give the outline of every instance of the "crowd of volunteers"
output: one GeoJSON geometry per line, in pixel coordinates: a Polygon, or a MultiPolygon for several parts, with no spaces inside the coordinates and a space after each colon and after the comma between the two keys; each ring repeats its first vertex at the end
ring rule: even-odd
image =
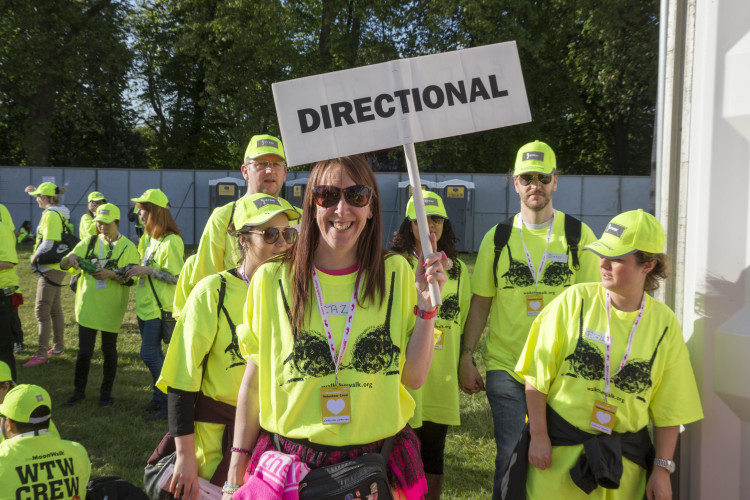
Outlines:
{"type": "Polygon", "coordinates": [[[360,155],[323,160],[313,166],[300,208],[279,197],[287,172],[283,144],[273,135],[253,135],[240,166],[248,191],[237,200],[215,209],[206,223],[196,253],[188,257],[166,193],[153,187],[131,201],[136,208],[123,211],[98,191],[91,192],[76,237],[69,210],[60,201],[65,190],[51,182],[25,188],[43,212],[35,233],[27,220],[17,229],[6,207],[0,209],[0,498],[84,498],[92,466],[83,445],[62,439],[51,418],[52,404],[44,388],[15,382],[34,379],[35,367],[65,354],[62,287],[68,273],[74,290],[78,348],[70,395],[62,406],[83,404],[98,331],[104,367],[97,405],[116,408],[117,341],[133,286],[141,344],[140,356],[151,377],[150,400],[143,410],[145,421],[167,420],[168,431],[160,443],[143,443],[152,453],[145,470],[144,489],[150,497],[247,499],[266,498],[440,499],[446,470],[446,442],[451,426],[461,426],[460,394],[487,393],[496,445],[492,499],[672,499],[670,478],[680,427],[704,416],[688,353],[675,313],[650,295],[669,274],[664,230],[656,218],[639,209],[613,217],[599,240],[585,223],[552,207],[559,176],[554,151],[538,140],[519,148],[512,176],[521,211],[491,228],[483,238],[472,274],[456,252],[457,234],[439,194],[422,191],[431,241],[421,241],[414,199],[409,200],[403,221],[388,243],[383,241],[382,197],[371,165],[360,155]],[[39,346],[19,371],[15,357],[25,349],[17,308],[24,302],[18,280],[16,244],[33,243],[29,265],[38,277],[35,305],[39,346]],[[121,214],[140,225],[138,245],[120,233],[121,214]],[[474,356],[486,327],[488,332],[482,353],[486,374],[481,374],[474,356]],[[427,287],[437,284],[443,305],[434,305],[427,287]],[[364,479],[351,472],[364,466],[373,473],[364,479]]]}

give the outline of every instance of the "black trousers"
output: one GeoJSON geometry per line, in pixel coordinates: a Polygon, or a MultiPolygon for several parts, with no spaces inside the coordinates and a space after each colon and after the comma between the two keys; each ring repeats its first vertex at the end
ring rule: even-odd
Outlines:
{"type": "MultiPolygon", "coordinates": [[[[85,394],[89,371],[96,341],[97,330],[92,329],[79,325],[79,349],[75,369],[74,389],[76,393],[85,394]]],[[[103,356],[103,376],[101,388],[101,397],[106,398],[110,396],[115,378],[117,369],[118,354],[117,351],[117,333],[107,332],[102,331],[102,336],[101,349],[103,356]]]]}
{"type": "Polygon", "coordinates": [[[11,295],[5,296],[0,293],[0,360],[8,364],[10,368],[13,380],[16,381],[17,377],[14,353],[13,348],[14,341],[12,327],[13,309],[11,295]]]}

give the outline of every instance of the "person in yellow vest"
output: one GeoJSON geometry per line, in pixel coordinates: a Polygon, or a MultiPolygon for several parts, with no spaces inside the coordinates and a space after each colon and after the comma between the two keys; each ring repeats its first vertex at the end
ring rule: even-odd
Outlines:
{"type": "Polygon", "coordinates": [[[18,244],[33,244],[35,240],[34,235],[32,230],[31,221],[25,220],[19,228],[19,229],[16,233],[16,240],[18,244]]]}
{"type": "Polygon", "coordinates": [[[578,499],[672,499],[670,475],[675,469],[673,455],[681,426],[703,418],[698,390],[680,325],[671,309],[649,295],[668,274],[668,257],[664,254],[665,234],[659,220],[641,209],[617,215],[607,226],[601,238],[584,248],[599,256],[600,283],[577,284],[565,291],[544,309],[533,324],[515,371],[525,380],[529,424],[528,473],[519,475],[526,482],[526,498],[533,500],[553,498],[578,499]],[[653,423],[654,449],[648,430],[649,421],[653,423]]]}
{"type": "Polygon", "coordinates": [[[134,281],[117,272],[122,267],[139,264],[138,250],[132,242],[119,233],[120,211],[116,205],[107,203],[97,206],[94,222],[97,227],[97,234],[90,235],[81,241],[61,262],[61,269],[75,268],[81,271],[81,262],[93,265],[97,270],[93,272],[83,271],[78,283],[75,308],[76,320],[79,326],[79,352],[76,360],[73,395],[62,405],[71,406],[84,399],[90,366],[98,330],[102,333],[101,348],[103,359],[103,375],[98,404],[103,407],[113,405],[112,390],[117,370],[118,355],[117,350],[117,336],[127,308],[130,291],[134,281]]]}
{"type": "Polygon", "coordinates": [[[259,267],[252,279],[245,307],[244,326],[238,330],[239,343],[248,362],[238,399],[233,456],[224,490],[226,498],[240,487],[245,470],[253,474],[263,452],[274,448],[274,434],[278,435],[280,452],[296,455],[311,468],[338,463],[365,453],[379,453],[387,438],[393,438],[388,467],[391,488],[401,498],[421,498],[427,490],[416,437],[407,424],[414,412],[415,404],[405,387],[419,388],[426,380],[434,350],[434,321],[439,309],[431,304],[427,282],[435,282],[441,290],[446,280],[439,253],[428,252],[415,274],[404,257],[383,251],[380,195],[373,171],[362,155],[319,161],[313,168],[304,200],[303,217],[299,239],[288,253],[259,267]]]}
{"type": "Polygon", "coordinates": [[[13,329],[14,320],[17,316],[13,302],[19,288],[19,279],[16,269],[18,261],[14,236],[14,229],[13,222],[5,206],[0,203],[0,360],[8,364],[14,380],[16,375],[16,368],[14,352],[14,345],[16,341],[13,329]]]}
{"type": "MultiPolygon", "coordinates": [[[[437,250],[443,252],[454,264],[447,272],[448,279],[442,291],[442,306],[434,324],[440,335],[435,344],[433,359],[427,379],[421,388],[409,391],[416,403],[415,416],[408,422],[419,438],[421,455],[428,487],[427,500],[440,499],[444,474],[444,452],[447,433],[449,425],[460,425],[459,390],[457,379],[457,371],[461,348],[461,337],[471,298],[471,285],[468,266],[459,259],[454,245],[458,240],[453,230],[441,197],[434,192],[422,191],[430,232],[436,234],[437,250]]],[[[416,218],[413,196],[408,202],[404,220],[389,243],[390,250],[398,252],[405,256],[415,270],[422,248],[416,218]]]]}
{"type": "Polygon", "coordinates": [[[36,295],[35,312],[38,323],[39,346],[36,353],[22,366],[29,367],[45,363],[49,358],[64,355],[64,315],[61,305],[61,289],[66,273],[60,269],[59,263],[37,264],[39,256],[53,248],[56,241],[61,241],[63,230],[69,230],[72,234],[72,227],[69,220],[70,212],[68,208],[60,204],[59,196],[65,192],[65,188],[61,188],[50,182],[43,182],[37,189],[30,185],[26,189],[29,195],[35,197],[38,205],[43,211],[41,220],[38,227],[36,241],[30,260],[31,266],[39,276],[36,295]],[[50,334],[53,333],[53,346],[49,348],[50,334]]]}
{"type": "Polygon", "coordinates": [[[88,194],[87,212],[83,215],[81,217],[79,224],[79,239],[83,240],[87,238],[88,236],[97,234],[97,228],[94,219],[96,216],[97,207],[108,202],[102,193],[95,191],[88,194]]]}
{"type": "Polygon", "coordinates": [[[139,242],[138,250],[141,258],[141,264],[131,267],[126,274],[127,278],[137,277],[138,281],[136,291],[136,313],[142,340],[140,354],[151,374],[153,382],[153,393],[151,401],[144,409],[147,414],[144,418],[149,421],[167,419],[167,396],[155,386],[161,371],[164,360],[162,341],[168,343],[169,339],[164,336],[169,333],[162,327],[162,322],[169,322],[173,321],[171,316],[177,280],[184,263],[184,246],[180,231],[170,212],[170,204],[166,195],[159,189],[148,189],[140,197],[131,199],[138,208],[138,215],[144,225],[144,233],[139,242]]]}
{"type": "Polygon", "coordinates": [[[9,391],[0,405],[0,428],[5,439],[0,444],[0,499],[85,498],[87,485],[91,472],[91,464],[86,449],[79,443],[60,439],[59,435],[50,431],[52,403],[47,390],[35,385],[18,385],[9,391]]]}
{"type": "Polygon", "coordinates": [[[197,255],[193,254],[186,258],[176,284],[175,294],[173,302],[173,317],[178,318],[182,313],[190,293],[194,287],[190,284],[190,280],[197,255]]]}
{"type": "Polygon", "coordinates": [[[297,237],[297,229],[289,226],[289,219],[297,219],[298,212],[281,205],[277,198],[261,193],[238,199],[233,220],[235,243],[242,258],[234,268],[202,279],[190,294],[171,341],[157,386],[168,395],[170,435],[175,438],[177,453],[175,469],[169,489],[178,498],[194,498],[198,490],[198,476],[219,486],[224,484],[229,463],[230,449],[222,449],[222,442],[232,443],[237,396],[246,364],[240,352],[236,326],[242,323],[242,313],[250,281],[256,269],[265,261],[288,250],[297,237]],[[207,415],[212,415],[210,421],[205,420],[207,415]]]}

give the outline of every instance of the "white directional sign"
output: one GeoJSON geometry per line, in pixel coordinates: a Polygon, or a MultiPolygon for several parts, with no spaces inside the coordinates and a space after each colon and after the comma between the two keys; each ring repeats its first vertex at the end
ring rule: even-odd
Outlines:
{"type": "Polygon", "coordinates": [[[518,54],[514,41],[395,61],[297,79],[273,84],[274,98],[288,164],[294,165],[490,129],[527,122],[531,120],[518,54]]]}

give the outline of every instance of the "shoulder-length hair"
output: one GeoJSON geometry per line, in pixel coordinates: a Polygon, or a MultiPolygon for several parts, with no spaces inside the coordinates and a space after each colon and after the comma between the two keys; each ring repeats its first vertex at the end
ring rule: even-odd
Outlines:
{"type": "Polygon", "coordinates": [[[359,268],[356,281],[360,284],[360,291],[357,301],[359,306],[367,301],[383,303],[385,283],[384,249],[382,247],[382,221],[379,189],[375,176],[366,160],[360,154],[317,162],[311,171],[303,201],[303,214],[300,234],[297,241],[287,254],[282,257],[282,261],[290,266],[292,278],[291,301],[291,320],[295,330],[303,327],[306,304],[312,300],[310,283],[315,254],[320,240],[320,230],[316,221],[317,206],[312,195],[312,188],[321,184],[324,177],[328,172],[336,168],[342,168],[357,185],[365,185],[374,189],[370,204],[372,218],[367,219],[365,226],[357,241],[356,252],[359,268]]]}
{"type": "Polygon", "coordinates": [[[161,207],[150,202],[137,202],[136,206],[143,209],[148,212],[149,216],[144,228],[145,232],[151,237],[156,239],[160,239],[171,234],[175,234],[181,237],[181,232],[178,227],[171,214],[169,209],[161,207]]]}
{"type": "MultiPolygon", "coordinates": [[[[416,252],[416,241],[412,231],[411,220],[406,216],[398,229],[393,235],[389,243],[389,250],[400,253],[410,257],[416,252]]],[[[458,240],[453,230],[449,219],[445,218],[443,224],[443,231],[441,237],[437,242],[437,252],[442,251],[456,264],[447,272],[451,279],[455,279],[458,277],[459,267],[457,264],[458,253],[455,247],[458,240]]]]}

